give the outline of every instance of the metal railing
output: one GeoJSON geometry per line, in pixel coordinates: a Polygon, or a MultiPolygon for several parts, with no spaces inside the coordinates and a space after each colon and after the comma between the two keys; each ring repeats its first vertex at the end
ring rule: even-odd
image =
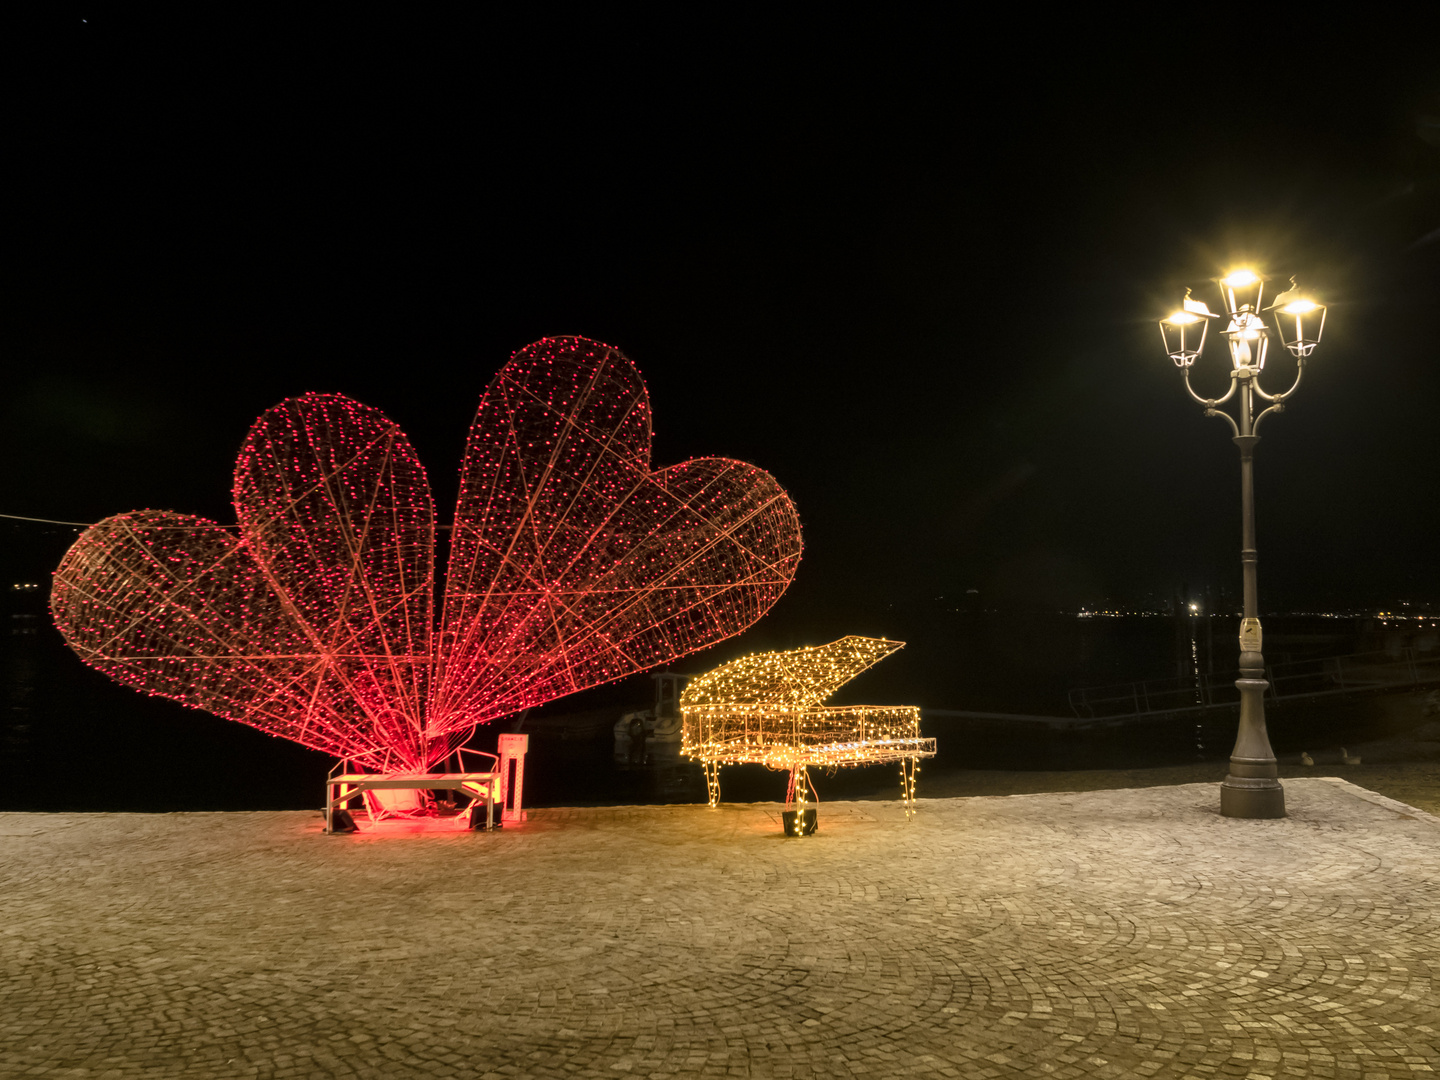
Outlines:
{"type": "MultiPolygon", "coordinates": [[[[1265,695],[1272,702],[1302,698],[1414,688],[1440,683],[1440,652],[1404,648],[1269,665],[1265,673],[1270,685],[1265,695]]],[[[1240,697],[1234,683],[1239,670],[1072,689],[1067,697],[1075,716],[1085,719],[1180,713],[1237,707],[1240,697]]]]}

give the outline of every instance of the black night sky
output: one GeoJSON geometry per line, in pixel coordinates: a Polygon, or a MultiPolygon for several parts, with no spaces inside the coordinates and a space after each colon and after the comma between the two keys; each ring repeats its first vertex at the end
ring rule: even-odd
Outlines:
{"type": "MultiPolygon", "coordinates": [[[[1247,32],[1237,52],[1219,19],[1119,30],[1092,9],[1038,28],[1025,16],[863,17],[679,7],[641,17],[553,6],[483,7],[456,21],[410,14],[252,17],[227,7],[175,18],[63,5],[10,40],[3,297],[0,512],[81,522],[148,506],[228,520],[232,457],[253,417],[284,397],[310,390],[341,391],[384,410],[407,430],[429,468],[440,507],[450,505],[463,438],[481,390],[512,351],[545,334],[580,333],[621,347],[644,371],[655,407],[657,464],[719,453],[768,468],[793,495],[805,526],[806,556],[794,586],[769,617],[769,637],[817,642],[843,632],[905,634],[880,613],[976,589],[987,606],[1048,610],[1166,599],[1182,580],[1233,590],[1238,580],[1238,467],[1224,424],[1201,417],[1162,351],[1154,320],[1226,266],[1247,259],[1282,281],[1293,273],[1331,305],[1325,340],[1289,413],[1269,420],[1257,455],[1262,607],[1291,611],[1440,601],[1435,544],[1439,482],[1440,67],[1421,27],[1247,32]]],[[[1225,363],[1215,349],[1203,361],[1219,388],[1225,363]]]]}

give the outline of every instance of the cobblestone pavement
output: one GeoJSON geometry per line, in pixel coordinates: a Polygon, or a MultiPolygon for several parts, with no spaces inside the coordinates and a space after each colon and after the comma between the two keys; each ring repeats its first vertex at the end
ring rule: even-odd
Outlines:
{"type": "Polygon", "coordinates": [[[1398,1077],[1440,1069],[1440,820],[1340,781],[1289,780],[1289,820],[1236,822],[1218,817],[1216,785],[926,801],[910,824],[895,803],[823,803],[817,836],[783,839],[775,805],[548,810],[504,833],[322,836],[315,814],[0,815],[0,1077],[627,1077],[720,1076],[1398,1077]]]}

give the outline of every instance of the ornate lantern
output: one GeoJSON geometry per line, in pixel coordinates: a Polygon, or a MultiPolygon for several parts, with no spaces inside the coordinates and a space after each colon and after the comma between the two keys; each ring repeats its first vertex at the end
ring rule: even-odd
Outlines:
{"type": "Polygon", "coordinates": [[[1277,331],[1285,347],[1300,360],[1307,358],[1319,344],[1323,331],[1326,312],[1326,307],[1303,295],[1292,277],[1291,288],[1278,295],[1267,310],[1273,312],[1277,331]]]}
{"type": "Polygon", "coordinates": [[[1163,340],[1167,352],[1177,367],[1186,368],[1191,366],[1202,353],[1209,325],[1208,320],[1216,317],[1203,301],[1191,299],[1188,289],[1181,308],[1159,322],[1163,340]]]}
{"type": "Polygon", "coordinates": [[[1225,307],[1230,320],[1224,332],[1230,347],[1233,365],[1237,371],[1263,369],[1268,343],[1268,331],[1260,314],[1259,306],[1263,295],[1264,277],[1247,268],[1233,271],[1217,280],[1225,307]]]}

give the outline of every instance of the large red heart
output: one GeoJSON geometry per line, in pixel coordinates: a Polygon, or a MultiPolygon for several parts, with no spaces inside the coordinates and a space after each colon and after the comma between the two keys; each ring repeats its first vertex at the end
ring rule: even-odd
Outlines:
{"type": "Polygon", "coordinates": [[[637,370],[618,350],[581,338],[550,338],[518,352],[484,394],[466,447],[439,629],[434,618],[434,513],[425,473],[403,433],[378,411],[337,395],[308,395],[282,403],[258,418],[238,458],[234,492],[239,532],[194,517],[151,510],[119,515],[88,529],[70,549],[55,576],[51,607],[61,631],[82,659],[120,681],[379,769],[426,769],[466,738],[475,725],[673,660],[744,630],[768,610],[792,580],[801,552],[799,523],[790,499],[768,473],[740,462],[707,457],[651,472],[649,400],[637,370]]]}

